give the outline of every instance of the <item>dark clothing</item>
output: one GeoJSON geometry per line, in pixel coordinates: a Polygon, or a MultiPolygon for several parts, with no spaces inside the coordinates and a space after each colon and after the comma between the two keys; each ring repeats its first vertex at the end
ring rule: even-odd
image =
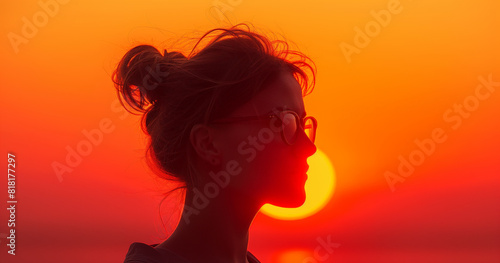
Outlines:
{"type": "MultiPolygon", "coordinates": [[[[144,243],[135,242],[131,244],[126,256],[124,263],[190,263],[189,261],[169,250],[164,248],[154,248],[159,244],[148,245],[144,243]]],[[[249,263],[261,263],[254,255],[247,251],[247,256],[249,263]]]]}

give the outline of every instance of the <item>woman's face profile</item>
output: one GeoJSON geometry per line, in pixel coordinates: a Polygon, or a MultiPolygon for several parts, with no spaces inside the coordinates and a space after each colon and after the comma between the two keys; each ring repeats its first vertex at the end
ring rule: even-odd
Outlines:
{"type": "MultiPolygon", "coordinates": [[[[272,126],[273,121],[257,120],[245,121],[213,126],[213,142],[214,148],[218,149],[220,164],[219,168],[225,171],[227,163],[236,161],[241,168],[237,174],[230,176],[230,182],[227,187],[227,192],[236,198],[249,199],[261,203],[268,203],[283,207],[297,207],[303,204],[305,200],[305,193],[304,186],[307,179],[307,158],[315,152],[316,148],[302,129],[298,128],[297,136],[293,144],[289,145],[282,139],[281,132],[272,126]]],[[[283,72],[266,87],[247,103],[235,110],[229,117],[250,116],[261,116],[279,109],[283,109],[295,111],[301,119],[306,115],[300,85],[291,73],[283,72]]],[[[220,171],[212,171],[216,173],[220,171]]]]}

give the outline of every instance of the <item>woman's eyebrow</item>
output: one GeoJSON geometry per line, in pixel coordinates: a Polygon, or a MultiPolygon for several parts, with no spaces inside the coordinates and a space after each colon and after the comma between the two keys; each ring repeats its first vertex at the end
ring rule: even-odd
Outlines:
{"type": "MultiPolygon", "coordinates": [[[[282,110],[280,111],[286,110],[290,110],[295,111],[298,115],[299,113],[300,112],[293,109],[289,108],[285,106],[281,106],[274,108],[277,110],[282,110]]],[[[303,109],[302,114],[299,115],[299,117],[304,118],[308,115],[307,114],[305,110],[304,111],[303,109]]]]}
{"type": "Polygon", "coordinates": [[[296,111],[297,114],[299,114],[299,117],[304,118],[308,115],[307,114],[304,108],[302,111],[302,113],[298,113],[301,111],[296,111]]]}

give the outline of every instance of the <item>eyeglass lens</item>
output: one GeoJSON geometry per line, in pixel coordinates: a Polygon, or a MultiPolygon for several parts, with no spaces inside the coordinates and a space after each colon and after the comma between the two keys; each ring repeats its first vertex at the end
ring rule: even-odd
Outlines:
{"type": "MultiPolygon", "coordinates": [[[[282,116],[282,125],[283,133],[285,137],[289,143],[294,143],[297,136],[297,131],[299,127],[299,125],[298,127],[300,121],[297,117],[297,116],[291,113],[284,113],[282,116]]],[[[309,118],[307,118],[304,124],[304,130],[309,139],[314,142],[314,132],[313,121],[309,118]]]]}

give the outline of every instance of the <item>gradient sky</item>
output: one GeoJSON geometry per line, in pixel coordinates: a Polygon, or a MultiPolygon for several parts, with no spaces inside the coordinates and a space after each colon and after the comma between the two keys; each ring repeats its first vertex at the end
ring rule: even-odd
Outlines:
{"type": "MultiPolygon", "coordinates": [[[[316,144],[331,160],[337,174],[335,194],[326,207],[314,216],[297,221],[282,221],[258,214],[251,228],[249,250],[263,262],[500,262],[500,122],[500,33],[500,2],[493,0],[461,1],[400,0],[330,1],[105,1],[42,1],[8,1],[1,4],[0,78],[2,83],[0,143],[2,167],[7,167],[7,153],[15,153],[17,166],[16,256],[9,256],[5,245],[7,229],[7,175],[2,176],[2,202],[0,229],[0,262],[122,262],[131,242],[155,243],[165,237],[158,213],[158,204],[165,185],[151,173],[144,160],[145,137],[139,127],[139,117],[130,115],[116,105],[117,98],[110,76],[121,56],[136,44],[151,44],[160,49],[187,51],[192,46],[181,41],[185,37],[196,37],[212,28],[251,21],[261,32],[282,34],[315,62],[318,70],[316,88],[305,99],[306,110],[319,121],[316,144]],[[69,150],[86,140],[84,132],[99,128],[102,121],[108,126],[102,140],[69,172],[58,178],[51,165],[55,162],[64,163],[69,150]],[[418,158],[418,142],[433,140],[441,139],[414,170],[391,187],[385,176],[388,172],[397,175],[401,159],[418,158]],[[322,258],[314,257],[314,252],[326,239],[338,245],[322,258]],[[221,2],[226,4],[225,16],[220,16],[221,2]],[[58,3],[48,10],[42,3],[58,3]]],[[[162,209],[165,218],[173,208],[165,205],[162,209]]]]}

